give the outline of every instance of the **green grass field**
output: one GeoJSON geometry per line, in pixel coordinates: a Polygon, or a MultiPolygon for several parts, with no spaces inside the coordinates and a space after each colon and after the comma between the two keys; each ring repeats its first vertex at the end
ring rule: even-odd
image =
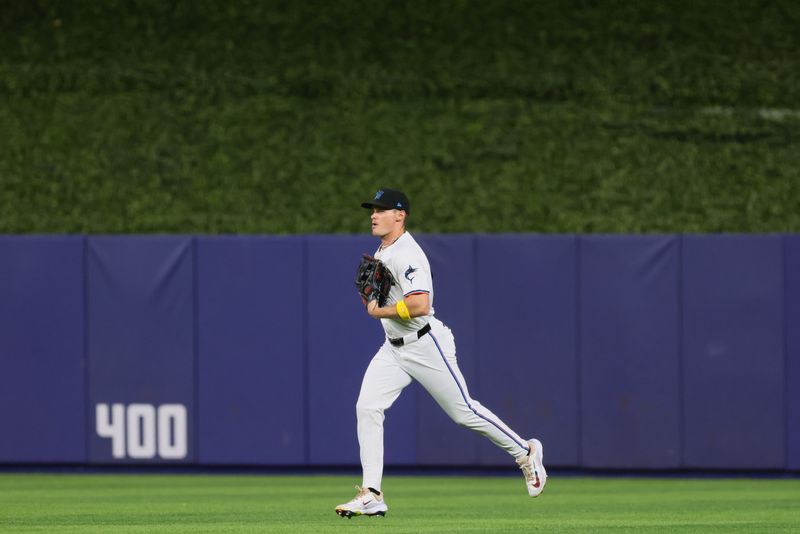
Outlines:
{"type": "Polygon", "coordinates": [[[589,532],[610,530],[636,532],[800,532],[800,479],[718,479],[550,477],[546,493],[536,499],[528,498],[521,479],[514,477],[387,477],[384,483],[389,511],[386,517],[344,519],[334,515],[334,506],[353,497],[356,476],[293,476],[163,475],[1,474],[0,479],[0,532],[261,532],[314,533],[358,531],[405,532],[589,532]]]}

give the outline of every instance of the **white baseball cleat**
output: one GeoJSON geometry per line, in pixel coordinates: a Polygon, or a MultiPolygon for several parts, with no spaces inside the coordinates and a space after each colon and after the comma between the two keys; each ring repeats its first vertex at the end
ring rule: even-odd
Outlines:
{"type": "Polygon", "coordinates": [[[384,517],[388,509],[383,499],[383,493],[376,495],[367,488],[356,486],[358,492],[352,500],[346,503],[338,505],[334,510],[339,516],[349,518],[362,515],[371,516],[379,515],[384,517]]]}
{"type": "Polygon", "coordinates": [[[540,441],[536,439],[532,439],[527,442],[530,444],[530,451],[528,455],[517,460],[517,462],[524,475],[528,492],[531,497],[536,497],[542,493],[545,487],[547,479],[547,474],[543,464],[543,447],[540,441]]]}

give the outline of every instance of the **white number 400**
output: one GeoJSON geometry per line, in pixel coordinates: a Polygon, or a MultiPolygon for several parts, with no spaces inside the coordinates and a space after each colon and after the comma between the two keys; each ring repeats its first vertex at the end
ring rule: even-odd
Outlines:
{"type": "Polygon", "coordinates": [[[127,406],[117,403],[110,405],[100,402],[96,407],[96,431],[99,437],[112,439],[112,458],[152,459],[157,455],[163,459],[184,459],[187,454],[187,419],[185,406],[181,404],[166,404],[156,407],[149,404],[131,404],[127,406]]]}

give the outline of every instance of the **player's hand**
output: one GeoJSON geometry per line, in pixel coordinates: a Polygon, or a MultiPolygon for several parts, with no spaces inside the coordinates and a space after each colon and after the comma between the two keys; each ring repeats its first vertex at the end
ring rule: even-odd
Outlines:
{"type": "Polygon", "coordinates": [[[374,318],[378,318],[377,311],[378,307],[379,309],[378,303],[376,300],[372,300],[367,303],[366,309],[370,316],[374,318]]]}

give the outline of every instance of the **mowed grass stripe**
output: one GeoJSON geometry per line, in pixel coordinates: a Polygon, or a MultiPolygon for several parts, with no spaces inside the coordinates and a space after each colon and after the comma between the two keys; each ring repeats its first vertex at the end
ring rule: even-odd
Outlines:
{"type": "Polygon", "coordinates": [[[335,505],[352,498],[357,477],[333,476],[33,474],[4,474],[0,476],[0,532],[264,532],[321,533],[348,530],[399,532],[585,532],[614,530],[636,532],[797,532],[800,528],[800,479],[716,479],[551,477],[545,493],[535,500],[528,497],[520,477],[431,477],[387,476],[384,488],[390,508],[386,518],[341,519],[332,512],[335,505]]]}

